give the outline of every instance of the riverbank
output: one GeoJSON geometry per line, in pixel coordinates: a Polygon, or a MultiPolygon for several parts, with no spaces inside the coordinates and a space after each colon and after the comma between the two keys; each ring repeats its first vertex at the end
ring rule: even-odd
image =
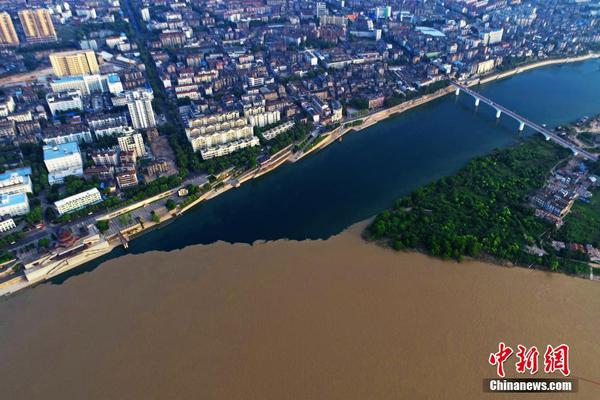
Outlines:
{"type": "MultiPolygon", "coordinates": [[[[233,177],[227,180],[215,190],[214,189],[203,198],[196,201],[194,205],[204,202],[206,200],[211,199],[217,197],[222,193],[231,189],[237,187],[253,180],[253,178],[264,175],[276,169],[281,165],[285,164],[285,156],[286,154],[290,155],[292,151],[283,149],[285,150],[271,158],[272,163],[271,161],[253,170],[244,173],[236,178],[237,177],[233,177]]],[[[176,212],[167,212],[164,208],[164,198],[159,201],[155,203],[147,205],[147,207],[141,208],[140,206],[139,210],[145,214],[149,214],[147,211],[156,206],[166,213],[160,212],[161,220],[166,222],[172,220],[173,215],[172,214],[176,212]]],[[[380,121],[384,120],[385,110],[382,114],[381,110],[376,116],[371,118],[362,125],[364,126],[358,126],[352,127],[355,129],[363,129],[367,126],[371,126],[380,121]]],[[[408,103],[402,104],[395,109],[387,110],[388,116],[393,116],[393,114],[404,109],[404,110],[416,106],[415,102],[408,103]]],[[[391,203],[385,202],[380,204],[376,207],[370,207],[372,210],[367,213],[362,214],[361,218],[365,218],[376,213],[391,203]]],[[[145,223],[145,228],[138,231],[135,234],[136,237],[147,231],[150,227],[157,228],[157,226],[147,221],[145,223]]],[[[324,145],[334,142],[332,140],[323,140],[316,146],[314,151],[324,147],[324,145]]],[[[401,136],[406,138],[407,141],[411,137],[415,137],[409,140],[414,140],[419,141],[418,137],[422,137],[423,133],[417,137],[408,131],[406,135],[401,136]]],[[[434,98],[435,94],[426,98],[419,99],[420,104],[418,105],[425,103],[434,98]]],[[[496,143],[495,147],[496,146],[502,146],[503,142],[501,141],[499,142],[494,139],[490,139],[485,141],[491,143],[496,143]]],[[[196,232],[188,232],[188,235],[194,235],[194,238],[197,234],[204,238],[206,235],[200,232],[196,232]]],[[[371,196],[362,200],[363,204],[369,202],[369,198],[373,201],[377,200],[371,196]]],[[[211,223],[209,230],[220,230],[217,226],[211,223]]],[[[313,165],[315,164],[314,160],[307,163],[307,168],[311,169],[309,165],[313,165]]],[[[453,151],[449,148],[452,153],[456,155],[460,153],[460,149],[455,149],[458,151],[453,151]]],[[[452,134],[453,136],[462,137],[463,135],[458,132],[452,134]]],[[[184,213],[191,211],[192,206],[185,208],[184,213]]],[[[343,225],[338,228],[334,231],[337,232],[347,225],[343,225]]],[[[213,205],[207,206],[210,211],[214,209],[213,205]]],[[[460,164],[464,163],[468,158],[464,158],[466,159],[461,159],[460,164]]],[[[362,162],[363,164],[370,161],[367,159],[363,159],[362,162]]],[[[247,193],[249,189],[247,187],[241,192],[247,193]]],[[[143,246],[146,248],[144,251],[152,248],[152,246],[143,246]]],[[[326,216],[321,215],[322,220],[327,220],[326,216]]],[[[410,180],[413,178],[405,176],[404,179],[410,180]]],[[[232,194],[233,198],[239,197],[237,194],[232,194]]],[[[246,217],[238,216],[237,218],[242,220],[246,217]]],[[[484,150],[487,152],[491,150],[491,147],[484,150]]],[[[191,244],[189,240],[184,240],[184,242],[191,244]]],[[[327,137],[331,138],[331,134],[329,134],[324,136],[327,137]]],[[[453,162],[450,158],[445,162],[453,162]]],[[[263,203],[269,200],[267,199],[262,199],[263,203]]],[[[281,199],[277,201],[283,202],[286,200],[281,199]]],[[[428,129],[435,129],[431,125],[428,129]]],[[[215,217],[208,216],[209,219],[213,219],[215,217]]],[[[209,242],[216,239],[208,239],[208,243],[209,242]]],[[[473,152],[468,157],[473,157],[473,152]]],[[[223,236],[217,235],[217,239],[223,236]]],[[[440,96],[435,98],[443,97],[443,93],[440,96]]],[[[153,235],[154,236],[161,236],[161,234],[153,235]]],[[[281,236],[276,236],[272,238],[283,237],[281,236]]],[[[240,239],[234,238],[231,240],[238,240],[240,239]]],[[[413,119],[414,115],[408,119],[413,119]]],[[[171,229],[167,229],[167,231],[171,232],[171,229]]],[[[262,233],[258,237],[264,236],[262,233]]],[[[453,110],[455,106],[453,104],[452,108],[453,110]]],[[[338,153],[338,151],[333,151],[334,153],[338,153]]],[[[283,175],[289,175],[287,172],[283,175]]],[[[261,228],[257,230],[262,232],[261,228]]],[[[348,128],[348,131],[352,129],[353,128],[348,128]]],[[[320,160],[317,164],[321,164],[320,160]]],[[[224,211],[229,214],[231,214],[227,211],[224,211]]],[[[331,177],[335,180],[337,178],[331,177]]],[[[204,225],[203,221],[200,223],[204,225]]],[[[283,233],[284,236],[288,234],[283,233]]],[[[452,170],[447,173],[453,172],[452,170]]],[[[135,204],[132,208],[136,207],[135,204]]],[[[376,133],[375,136],[379,136],[376,133]]],[[[354,142],[351,139],[350,142],[354,142]]],[[[443,141],[439,143],[445,143],[443,141]]],[[[341,174],[341,171],[337,172],[341,174]]],[[[296,173],[291,175],[297,175],[296,173]]],[[[134,211],[134,214],[138,213],[134,211]]],[[[159,229],[162,226],[158,226],[159,229]]],[[[299,179],[297,178],[291,178],[294,179],[299,179]]],[[[569,116],[569,121],[571,118],[569,116]]],[[[349,143],[348,145],[352,147],[349,143]]],[[[217,202],[221,203],[222,201],[217,202]]],[[[224,210],[220,211],[223,212],[224,210]]]]}
{"type": "MultiPolygon", "coordinates": [[[[487,359],[501,340],[515,349],[518,343],[539,348],[565,343],[570,346],[571,378],[579,378],[579,393],[551,395],[557,399],[598,399],[600,392],[600,352],[597,335],[600,305],[596,284],[562,275],[517,268],[505,268],[470,260],[460,263],[431,258],[417,253],[399,253],[362,241],[363,223],[326,240],[256,242],[252,245],[223,243],[189,246],[180,250],[128,255],[105,262],[92,274],[81,274],[59,285],[44,285],[9,299],[0,300],[0,381],[4,397],[16,400],[43,397],[48,400],[77,398],[96,399],[187,398],[220,399],[379,399],[420,398],[482,399],[482,380],[497,374],[487,359]]],[[[514,356],[505,365],[508,377],[515,377],[514,356]]],[[[513,399],[515,394],[496,394],[497,399],[513,399]]]]}

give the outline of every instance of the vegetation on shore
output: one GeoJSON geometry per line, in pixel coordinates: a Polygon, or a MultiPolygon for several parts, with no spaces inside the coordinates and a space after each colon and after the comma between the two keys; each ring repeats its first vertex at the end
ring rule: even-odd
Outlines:
{"type": "Polygon", "coordinates": [[[424,186],[397,201],[393,208],[379,214],[365,232],[366,238],[384,243],[398,250],[409,248],[418,249],[437,257],[460,260],[465,256],[479,257],[488,256],[523,265],[533,264],[569,273],[584,273],[588,268],[586,264],[568,259],[550,251],[545,256],[535,256],[524,251],[526,245],[548,246],[543,241],[553,235],[555,230],[553,226],[534,216],[534,210],[527,203],[527,197],[538,188],[542,187],[553,165],[568,155],[569,151],[539,138],[530,138],[513,147],[497,150],[488,155],[476,158],[455,174],[424,186]]]}

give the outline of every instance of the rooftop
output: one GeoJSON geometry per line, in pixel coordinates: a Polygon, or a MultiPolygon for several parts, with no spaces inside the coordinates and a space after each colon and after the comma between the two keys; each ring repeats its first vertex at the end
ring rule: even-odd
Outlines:
{"type": "Polygon", "coordinates": [[[77,142],[67,142],[69,143],[59,144],[55,146],[44,146],[43,148],[44,156],[44,160],[50,160],[59,158],[67,156],[74,154],[79,154],[79,147],[77,142]]]}
{"type": "Polygon", "coordinates": [[[5,171],[5,172],[0,174],[0,181],[3,181],[8,180],[14,178],[18,176],[24,177],[28,176],[32,174],[32,171],[30,167],[21,167],[23,168],[19,168],[5,171]]]}
{"type": "Polygon", "coordinates": [[[27,195],[24,193],[17,193],[19,194],[5,195],[1,195],[0,198],[0,208],[2,207],[6,207],[13,206],[26,203],[28,200],[27,195]]]}

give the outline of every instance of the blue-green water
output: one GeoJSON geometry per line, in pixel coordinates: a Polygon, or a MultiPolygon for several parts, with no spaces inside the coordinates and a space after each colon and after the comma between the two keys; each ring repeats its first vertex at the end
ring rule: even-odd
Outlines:
{"type": "MultiPolygon", "coordinates": [[[[129,252],[138,253],[154,250],[168,251],[195,244],[205,244],[220,241],[251,243],[258,240],[326,238],[392,205],[394,200],[421,185],[456,171],[473,157],[487,153],[495,148],[510,145],[518,140],[517,123],[506,116],[496,121],[493,110],[482,104],[478,110],[474,108],[473,99],[463,94],[458,99],[452,94],[359,132],[347,135],[341,144],[334,144],[294,164],[285,165],[273,172],[243,185],[197,207],[164,227],[147,233],[130,242],[129,252]]],[[[600,62],[595,60],[574,64],[545,67],[476,88],[490,98],[539,123],[545,123],[550,127],[600,112],[600,62]]],[[[104,260],[124,254],[124,250],[118,248],[110,254],[54,280],[60,282],[70,275],[93,269],[104,260]]]]}

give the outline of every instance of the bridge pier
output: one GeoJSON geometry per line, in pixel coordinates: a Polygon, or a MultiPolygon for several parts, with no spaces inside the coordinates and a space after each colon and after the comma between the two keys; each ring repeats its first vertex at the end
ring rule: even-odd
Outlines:
{"type": "Polygon", "coordinates": [[[475,107],[478,107],[480,103],[480,98],[476,97],[475,100],[475,107]]]}
{"type": "Polygon", "coordinates": [[[501,115],[501,111],[500,109],[496,109],[496,119],[499,119],[501,115]]]}
{"type": "Polygon", "coordinates": [[[550,136],[546,135],[543,136],[545,136],[545,140],[548,141],[550,140],[550,136]]]}
{"type": "Polygon", "coordinates": [[[457,97],[460,93],[460,88],[456,88],[455,93],[455,94],[457,97]]]}
{"type": "Polygon", "coordinates": [[[574,156],[577,156],[578,155],[578,151],[575,149],[571,149],[574,156]]]}
{"type": "Polygon", "coordinates": [[[520,121],[519,122],[519,131],[521,132],[523,131],[525,126],[524,122],[520,121]]]}

